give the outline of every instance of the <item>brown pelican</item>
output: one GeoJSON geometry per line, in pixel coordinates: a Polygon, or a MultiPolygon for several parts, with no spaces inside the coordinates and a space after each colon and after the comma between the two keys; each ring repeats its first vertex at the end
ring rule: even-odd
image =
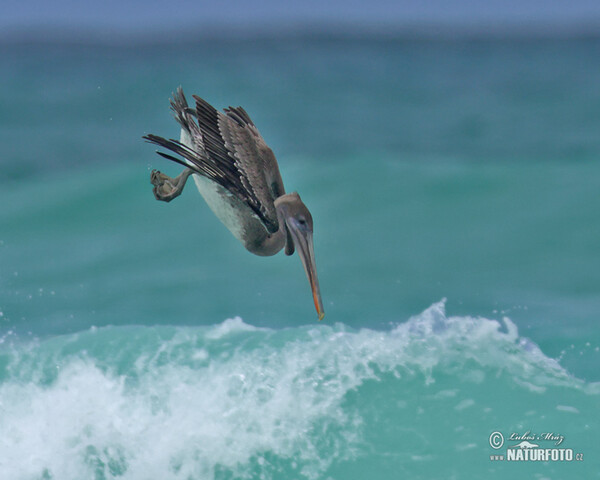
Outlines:
{"type": "Polygon", "coordinates": [[[311,287],[314,302],[320,321],[324,315],[313,250],[313,222],[311,214],[296,192],[286,194],[275,156],[244,109],[231,107],[219,112],[204,100],[194,95],[196,103],[195,108],[190,108],[180,86],[171,100],[171,110],[181,127],[180,140],[166,139],[152,134],[142,137],[148,141],[167,149],[182,157],[178,158],[162,152],[156,153],[187,168],[178,177],[171,178],[156,169],[151,172],[151,181],[156,199],[168,202],[180,195],[188,178],[192,175],[200,193],[216,216],[251,253],[263,256],[272,256],[285,247],[285,254],[292,255],[297,249],[311,287]]]}

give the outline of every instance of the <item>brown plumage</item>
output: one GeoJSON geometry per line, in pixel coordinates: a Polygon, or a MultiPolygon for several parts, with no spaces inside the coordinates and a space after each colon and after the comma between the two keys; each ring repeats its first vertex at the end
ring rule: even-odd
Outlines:
{"type": "Polygon", "coordinates": [[[286,254],[291,255],[296,249],[300,256],[312,289],[315,304],[320,320],[324,315],[315,266],[312,237],[313,227],[312,216],[296,192],[286,194],[275,156],[246,112],[242,107],[228,107],[221,113],[200,97],[194,95],[195,109],[189,106],[180,87],[171,99],[171,109],[181,128],[181,140],[169,139],[150,134],[143,137],[149,142],[167,149],[181,158],[157,151],[163,157],[188,167],[178,178],[174,179],[154,170],[151,177],[156,199],[169,202],[180,194],[189,176],[193,175],[199,191],[215,214],[251,253],[264,256],[273,255],[285,247],[286,254]]]}

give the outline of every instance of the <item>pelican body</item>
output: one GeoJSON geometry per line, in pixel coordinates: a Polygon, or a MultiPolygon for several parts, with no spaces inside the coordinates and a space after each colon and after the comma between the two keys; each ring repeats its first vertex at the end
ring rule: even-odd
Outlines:
{"type": "Polygon", "coordinates": [[[187,167],[180,175],[173,179],[155,169],[150,176],[156,200],[169,202],[180,195],[189,177],[193,177],[198,190],[212,211],[229,230],[251,253],[262,256],[271,256],[285,248],[285,254],[292,255],[297,249],[309,281],[319,320],[323,319],[324,313],[317,275],[313,245],[313,222],[311,214],[296,192],[286,193],[275,156],[244,109],[240,107],[230,107],[220,112],[198,96],[193,96],[196,103],[195,108],[190,108],[180,87],[171,99],[171,110],[181,127],[180,140],[168,139],[151,134],[143,137],[147,141],[167,149],[179,157],[157,151],[161,156],[187,167]]]}

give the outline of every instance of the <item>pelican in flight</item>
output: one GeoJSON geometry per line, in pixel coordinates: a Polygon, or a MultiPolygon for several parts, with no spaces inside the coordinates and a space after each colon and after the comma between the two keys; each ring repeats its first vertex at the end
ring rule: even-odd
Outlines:
{"type": "Polygon", "coordinates": [[[147,141],[171,151],[179,157],[158,151],[159,155],[187,167],[178,177],[172,178],[157,170],[152,170],[151,177],[155,199],[169,202],[180,195],[189,177],[193,176],[197,188],[212,211],[249,252],[262,256],[272,256],[284,248],[286,255],[291,255],[297,250],[307,275],[319,321],[324,317],[324,312],[317,275],[313,245],[313,222],[311,214],[296,192],[286,193],[275,156],[244,109],[240,107],[229,107],[221,113],[204,100],[194,95],[195,108],[190,108],[180,86],[170,102],[173,114],[181,129],[180,140],[168,139],[150,134],[143,137],[147,141]]]}

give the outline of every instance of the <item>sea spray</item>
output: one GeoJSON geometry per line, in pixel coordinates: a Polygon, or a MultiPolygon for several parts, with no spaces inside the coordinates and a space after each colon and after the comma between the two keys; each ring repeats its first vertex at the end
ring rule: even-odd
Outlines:
{"type": "MultiPolygon", "coordinates": [[[[494,466],[488,462],[487,425],[506,428],[528,417],[530,422],[546,414],[547,390],[559,393],[589,419],[598,400],[598,386],[573,378],[561,366],[519,335],[515,326],[507,318],[504,324],[484,318],[446,317],[442,301],[417,316],[386,331],[322,325],[278,330],[252,327],[236,317],[213,327],[106,327],[33,342],[22,342],[14,338],[2,345],[0,361],[3,366],[0,393],[0,465],[10,479],[141,479],[302,478],[363,478],[368,469],[381,479],[395,471],[422,479],[455,457],[473,462],[474,471],[494,473],[494,466]],[[530,403],[529,413],[523,413],[522,402],[530,403]]],[[[554,409],[555,419],[546,419],[555,430],[566,429],[562,412],[554,409]]],[[[575,441],[572,425],[566,438],[575,441]]]]}

